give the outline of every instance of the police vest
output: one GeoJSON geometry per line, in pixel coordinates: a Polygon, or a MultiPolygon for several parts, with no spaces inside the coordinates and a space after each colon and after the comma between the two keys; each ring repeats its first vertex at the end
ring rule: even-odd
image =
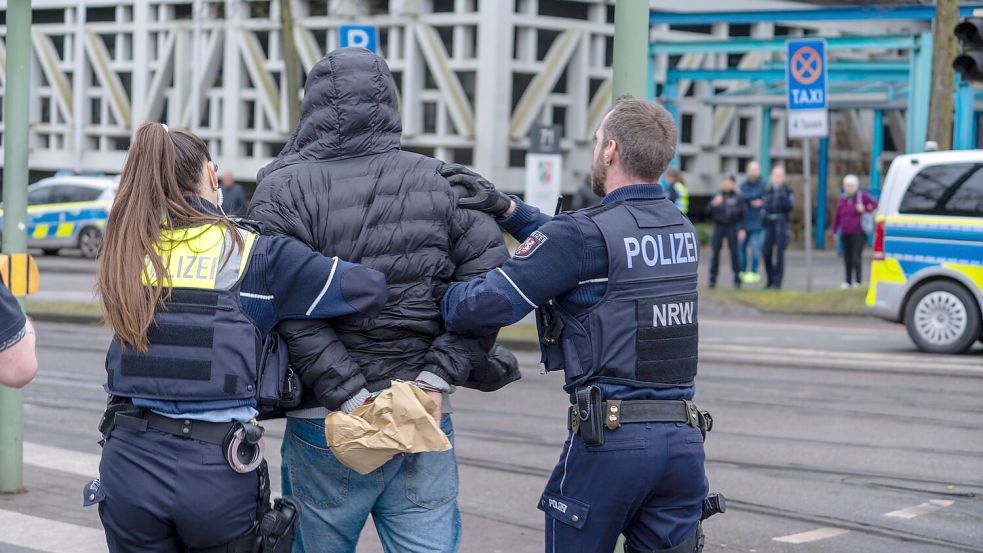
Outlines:
{"type": "MultiPolygon", "coordinates": [[[[573,218],[588,218],[600,231],[606,242],[609,264],[606,294],[600,302],[575,316],[557,304],[556,311],[563,324],[558,344],[559,352],[544,352],[544,358],[562,362],[568,392],[592,380],[639,386],[670,387],[692,384],[697,372],[698,341],[697,298],[697,268],[699,246],[694,228],[688,219],[667,199],[615,203],[572,213],[573,218]]],[[[547,370],[561,368],[547,364],[547,370]]]]}
{"type": "MultiPolygon", "coordinates": [[[[242,241],[242,247],[236,247],[231,233],[218,224],[164,231],[156,250],[162,257],[167,273],[161,282],[171,292],[156,311],[154,321],[148,332],[149,350],[144,353],[134,351],[114,338],[107,355],[107,392],[117,396],[169,401],[247,400],[244,404],[261,407],[277,396],[287,371],[287,353],[275,331],[265,337],[243,310],[239,296],[240,284],[250,257],[257,246],[257,235],[240,227],[235,229],[242,241]]],[[[159,277],[148,264],[143,280],[146,285],[154,284],[159,277]]]]}

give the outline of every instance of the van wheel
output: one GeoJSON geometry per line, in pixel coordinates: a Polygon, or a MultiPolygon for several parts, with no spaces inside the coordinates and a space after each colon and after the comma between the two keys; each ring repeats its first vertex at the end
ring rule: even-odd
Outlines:
{"type": "Polygon", "coordinates": [[[969,349],[980,336],[981,322],[980,310],[972,296],[961,286],[952,282],[936,281],[925,285],[918,289],[907,303],[905,314],[905,324],[909,335],[920,350],[933,353],[962,353],[969,349]]]}
{"type": "Polygon", "coordinates": [[[95,259],[98,255],[102,241],[102,234],[100,230],[89,226],[81,231],[79,237],[79,248],[84,257],[90,259],[95,259]]]}

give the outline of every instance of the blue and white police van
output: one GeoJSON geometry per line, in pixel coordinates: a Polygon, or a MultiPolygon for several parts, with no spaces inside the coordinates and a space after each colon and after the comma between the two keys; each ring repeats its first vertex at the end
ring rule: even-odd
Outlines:
{"type": "Polygon", "coordinates": [[[877,212],[870,288],[865,301],[873,314],[905,325],[911,338],[920,350],[938,353],[958,353],[966,351],[978,340],[983,338],[983,244],[983,150],[930,152],[897,156],[887,173],[877,212]]]}

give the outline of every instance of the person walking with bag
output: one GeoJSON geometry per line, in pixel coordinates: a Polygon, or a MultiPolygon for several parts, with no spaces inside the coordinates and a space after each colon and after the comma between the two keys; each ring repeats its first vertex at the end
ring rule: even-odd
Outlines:
{"type": "Polygon", "coordinates": [[[874,228],[874,214],[879,203],[873,197],[859,189],[859,180],[856,175],[851,174],[844,176],[843,183],[844,192],[838,201],[832,224],[832,230],[841,240],[845,270],[845,279],[840,288],[860,287],[862,279],[862,253],[868,237],[874,228]]]}

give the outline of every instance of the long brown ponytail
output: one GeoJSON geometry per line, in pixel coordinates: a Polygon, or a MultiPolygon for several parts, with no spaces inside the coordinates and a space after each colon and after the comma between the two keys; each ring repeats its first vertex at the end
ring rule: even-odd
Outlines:
{"type": "MultiPolygon", "coordinates": [[[[148,122],[140,126],[129,149],[121,175],[119,189],[109,216],[100,256],[97,286],[106,320],[122,344],[140,352],[148,350],[147,332],[154,320],[154,313],[166,293],[167,279],[166,261],[155,250],[163,230],[209,224],[224,225],[231,231],[232,224],[225,217],[200,213],[184,198],[197,195],[205,164],[211,160],[206,144],[197,136],[184,130],[170,130],[158,123],[148,122]],[[145,272],[160,277],[145,285],[142,278],[145,272]]],[[[238,233],[232,232],[237,247],[242,246],[238,233]]]]}

